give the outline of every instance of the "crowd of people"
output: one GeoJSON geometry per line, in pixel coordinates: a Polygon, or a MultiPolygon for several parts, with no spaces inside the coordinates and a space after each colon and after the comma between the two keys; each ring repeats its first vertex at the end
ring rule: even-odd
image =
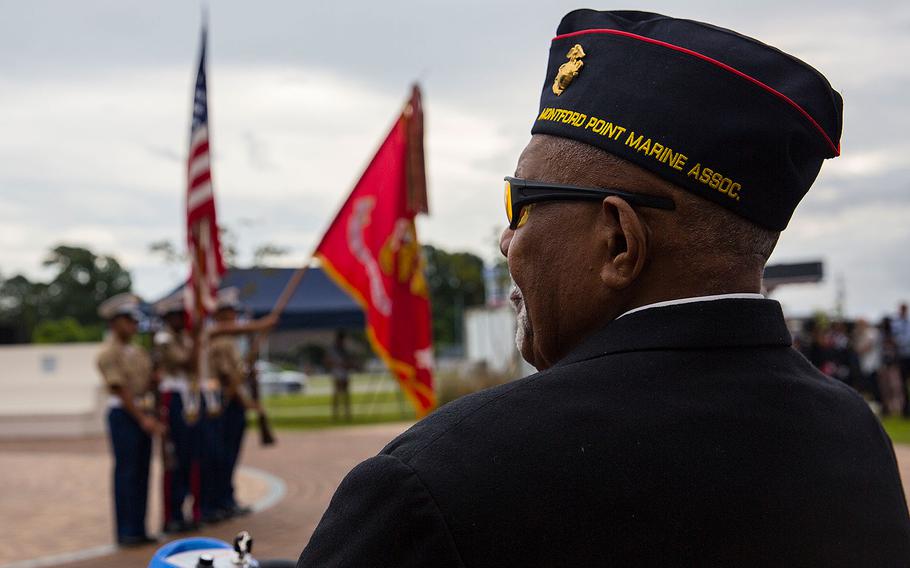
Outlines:
{"type": "Polygon", "coordinates": [[[809,321],[802,331],[794,335],[794,346],[805,355],[808,360],[826,375],[850,385],[876,406],[884,416],[910,416],[910,404],[908,400],[908,388],[910,381],[910,322],[907,304],[901,304],[896,315],[883,318],[877,325],[861,318],[852,322],[844,321],[828,322],[820,318],[809,321]]]}
{"type": "Polygon", "coordinates": [[[98,312],[109,322],[110,334],[98,357],[98,369],[110,395],[108,403],[108,427],[114,459],[114,496],[117,542],[124,547],[155,541],[146,530],[146,514],[150,463],[153,439],[160,438],[164,464],[163,495],[164,533],[179,533],[197,528],[202,523],[216,523],[250,511],[236,501],[233,480],[246,424],[246,410],[262,410],[248,388],[249,374],[237,339],[246,334],[263,331],[276,324],[273,316],[247,323],[238,323],[239,295],[235,288],[220,291],[212,320],[196,335],[187,329],[183,299],[179,293],[154,305],[158,318],[150,352],[133,341],[142,318],[137,297],[121,293],[103,303],[98,312]]]}

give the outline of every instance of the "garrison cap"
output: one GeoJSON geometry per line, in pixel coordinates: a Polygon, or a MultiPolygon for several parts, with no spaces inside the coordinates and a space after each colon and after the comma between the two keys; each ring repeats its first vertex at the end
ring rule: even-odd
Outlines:
{"type": "Polygon", "coordinates": [[[162,299],[155,303],[154,308],[157,315],[162,316],[174,313],[182,312],[185,310],[183,290],[181,289],[162,299]]]}
{"type": "Polygon", "coordinates": [[[129,293],[122,293],[109,298],[101,303],[98,308],[98,313],[101,318],[109,321],[119,316],[126,316],[139,323],[142,314],[139,308],[140,302],[139,298],[133,294],[129,293]]]}
{"type": "Polygon", "coordinates": [[[820,72],[794,57],[754,39],[712,25],[645,12],[576,10],[563,17],[551,45],[548,68],[533,134],[553,135],[585,142],[634,163],[687,190],[715,202],[767,229],[784,230],[798,203],[814,181],[824,159],[839,156],[842,121],[842,99],[820,72]]]}
{"type": "Polygon", "coordinates": [[[240,297],[240,290],[236,287],[227,287],[218,291],[216,301],[216,311],[226,309],[239,310],[241,306],[240,297]]]}

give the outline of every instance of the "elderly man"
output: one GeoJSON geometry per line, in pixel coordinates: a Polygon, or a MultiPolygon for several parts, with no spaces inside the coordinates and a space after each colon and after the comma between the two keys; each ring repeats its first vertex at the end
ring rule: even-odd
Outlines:
{"type": "Polygon", "coordinates": [[[553,40],[539,113],[514,178],[507,178],[506,206],[510,224],[500,242],[517,287],[512,298],[519,312],[517,341],[521,353],[540,373],[451,403],[415,426],[347,475],[302,556],[298,566],[752,566],[900,566],[910,561],[910,523],[891,444],[862,399],[845,386],[822,376],[794,349],[778,303],[760,297],[762,268],[797,204],[816,177],[823,160],[838,154],[842,99],[815,69],[769,46],[719,27],[647,13],[579,10],[565,16],[553,40]]]}

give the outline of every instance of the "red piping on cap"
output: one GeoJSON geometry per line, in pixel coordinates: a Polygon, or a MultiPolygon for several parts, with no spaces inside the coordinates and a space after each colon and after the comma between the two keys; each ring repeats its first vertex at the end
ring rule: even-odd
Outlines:
{"type": "Polygon", "coordinates": [[[721,68],[749,81],[784,101],[794,108],[810,121],[812,125],[816,128],[833,150],[836,156],[840,156],[840,146],[835,144],[824,130],[813,117],[798,104],[787,96],[764,83],[730,66],[705,55],[677,45],[619,30],[611,29],[588,29],[555,36],[552,41],[561,39],[590,34],[607,34],[623,36],[639,40],[671,49],[696,57],[721,68]]]}

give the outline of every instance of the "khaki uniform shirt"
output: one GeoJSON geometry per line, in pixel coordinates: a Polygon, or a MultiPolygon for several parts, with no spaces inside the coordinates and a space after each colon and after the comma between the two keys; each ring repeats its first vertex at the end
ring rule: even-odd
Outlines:
{"type": "Polygon", "coordinates": [[[131,344],[124,344],[113,336],[103,346],[97,358],[97,365],[106,386],[110,389],[117,387],[123,387],[125,395],[135,398],[141,397],[150,392],[152,364],[148,354],[141,347],[131,344]]]}
{"type": "Polygon", "coordinates": [[[224,388],[239,389],[245,382],[245,365],[234,338],[229,336],[221,336],[213,338],[209,347],[209,372],[219,380],[224,388]]]}
{"type": "Polygon", "coordinates": [[[155,359],[159,366],[164,377],[187,378],[192,367],[192,337],[186,332],[176,333],[170,329],[166,329],[155,334],[154,341],[155,359]]]}

